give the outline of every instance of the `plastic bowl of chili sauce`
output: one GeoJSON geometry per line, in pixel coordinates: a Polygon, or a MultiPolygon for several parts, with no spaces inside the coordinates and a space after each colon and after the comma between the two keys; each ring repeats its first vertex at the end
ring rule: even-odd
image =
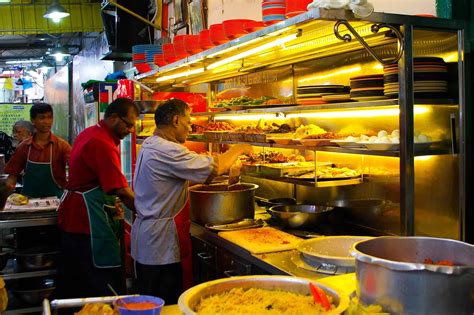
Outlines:
{"type": "Polygon", "coordinates": [[[121,315],[159,315],[166,301],[158,297],[143,295],[139,296],[133,296],[121,298],[116,300],[115,305],[117,306],[118,310],[121,315]]]}

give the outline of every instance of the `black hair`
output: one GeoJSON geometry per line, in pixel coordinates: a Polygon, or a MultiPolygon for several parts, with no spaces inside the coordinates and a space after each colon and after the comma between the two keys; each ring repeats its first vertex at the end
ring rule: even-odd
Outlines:
{"type": "Polygon", "coordinates": [[[34,103],[30,110],[30,119],[34,119],[36,118],[38,114],[49,113],[49,112],[54,115],[53,112],[52,106],[50,104],[46,103],[34,103]]]}
{"type": "Polygon", "coordinates": [[[134,111],[137,116],[139,115],[139,111],[137,106],[133,100],[126,98],[117,98],[107,106],[106,110],[104,114],[104,119],[106,119],[115,113],[120,117],[126,117],[131,109],[134,111]]]}
{"type": "Polygon", "coordinates": [[[185,102],[179,99],[172,98],[159,105],[156,110],[154,117],[156,126],[163,125],[172,125],[173,121],[173,117],[177,115],[182,116],[186,115],[186,111],[190,109],[189,105],[185,102]]]}

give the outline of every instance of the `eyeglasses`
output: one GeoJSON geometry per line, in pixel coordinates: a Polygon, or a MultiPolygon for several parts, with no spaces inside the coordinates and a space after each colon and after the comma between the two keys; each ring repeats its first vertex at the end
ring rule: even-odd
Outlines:
{"type": "Polygon", "coordinates": [[[135,127],[135,123],[131,123],[126,120],[120,116],[118,114],[118,116],[123,123],[125,123],[125,124],[128,129],[133,129],[135,127]]]}

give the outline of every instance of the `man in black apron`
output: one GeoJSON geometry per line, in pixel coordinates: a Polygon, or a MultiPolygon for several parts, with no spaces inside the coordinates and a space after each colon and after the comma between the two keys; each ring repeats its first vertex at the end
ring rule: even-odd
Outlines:
{"type": "Polygon", "coordinates": [[[134,210],[134,195],[121,171],[120,152],[118,146],[121,140],[133,131],[139,112],[133,101],[125,98],[120,98],[108,105],[103,119],[97,125],[87,128],[79,134],[74,143],[69,164],[69,180],[58,211],[58,223],[62,237],[58,270],[57,298],[72,298],[111,295],[110,284],[118,293],[124,293],[123,280],[120,241],[122,231],[120,217],[115,208],[116,196],[129,208],[134,210]]]}

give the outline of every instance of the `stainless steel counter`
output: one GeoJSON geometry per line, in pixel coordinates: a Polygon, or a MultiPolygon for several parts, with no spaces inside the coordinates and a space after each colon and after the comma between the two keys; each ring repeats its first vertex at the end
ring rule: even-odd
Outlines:
{"type": "Polygon", "coordinates": [[[210,230],[196,223],[191,223],[191,235],[214,245],[219,248],[223,249],[245,260],[259,268],[273,275],[290,275],[303,277],[315,280],[329,276],[331,275],[309,271],[298,267],[292,262],[291,255],[294,255],[295,251],[285,251],[262,254],[252,254],[241,247],[220,237],[217,233],[210,230]]]}

